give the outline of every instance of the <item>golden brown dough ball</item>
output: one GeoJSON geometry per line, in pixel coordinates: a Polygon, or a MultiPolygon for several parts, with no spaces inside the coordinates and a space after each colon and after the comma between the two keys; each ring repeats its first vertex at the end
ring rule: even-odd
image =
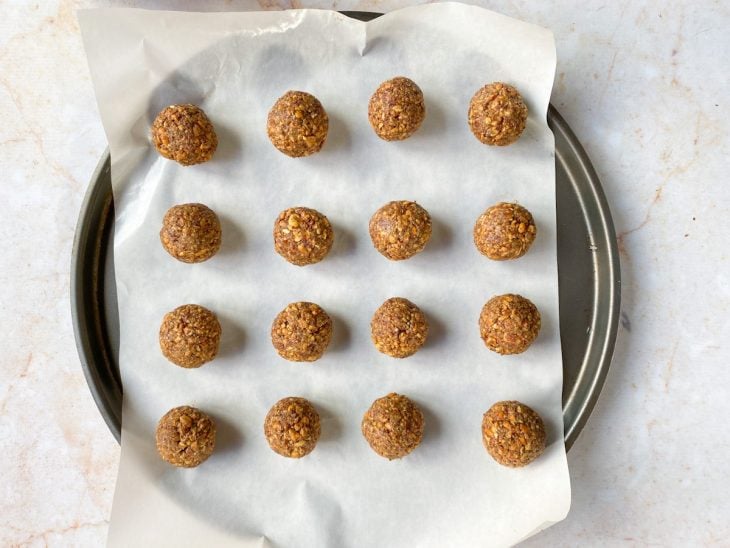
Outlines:
{"type": "Polygon", "coordinates": [[[473,231],[473,239],[478,250],[484,255],[493,260],[502,261],[521,257],[528,251],[536,236],[537,230],[533,217],[527,209],[517,204],[503,202],[490,207],[477,219],[473,231]]]}
{"type": "Polygon", "coordinates": [[[290,263],[299,266],[304,266],[317,263],[324,259],[331,249],[334,241],[334,234],[332,226],[326,216],[313,209],[302,207],[294,207],[281,212],[274,223],[273,237],[276,252],[290,263]]]}
{"type": "Polygon", "coordinates": [[[379,455],[390,460],[401,458],[412,452],[422,441],[424,429],[424,420],[422,412],[415,403],[405,396],[393,392],[383,397],[375,400],[364,416],[361,425],[362,434],[373,450],[379,455]]]}
{"type": "Polygon", "coordinates": [[[414,201],[394,201],[386,204],[377,211],[371,218],[369,224],[369,233],[374,246],[382,255],[391,260],[405,260],[422,251],[431,237],[432,225],[429,213],[414,201]]]}
{"type": "Polygon", "coordinates": [[[156,445],[158,453],[163,460],[177,467],[196,467],[206,460],[214,451],[216,435],[216,427],[212,418],[198,409],[188,406],[182,406],[171,409],[160,419],[156,431],[156,445]]]}
{"type": "Polygon", "coordinates": [[[537,307],[529,300],[519,295],[513,294],[507,294],[494,297],[487,302],[482,309],[479,320],[480,334],[487,348],[500,354],[518,354],[524,352],[536,338],[541,326],[541,319],[537,307]]]}
{"type": "Polygon", "coordinates": [[[319,414],[309,401],[300,397],[287,397],[277,402],[270,410],[265,418],[264,433],[268,443],[272,450],[278,454],[290,458],[302,458],[314,450],[321,432],[319,414]]]}
{"type": "Polygon", "coordinates": [[[373,94],[369,102],[368,119],[375,133],[382,139],[388,141],[403,140],[409,137],[419,129],[425,117],[425,106],[423,92],[413,81],[405,77],[397,77],[382,83],[373,94]]]}
{"type": "Polygon", "coordinates": [[[152,124],[151,137],[155,147],[162,156],[186,166],[203,163],[209,161],[217,149],[218,141],[216,133],[212,124],[203,110],[193,104],[181,104],[168,106],[159,113],[152,124]]]}
{"type": "Polygon", "coordinates": [[[189,263],[198,263],[208,260],[219,251],[222,240],[222,232],[220,222],[215,212],[203,204],[195,203],[175,205],[167,211],[163,219],[163,225],[160,231],[160,240],[165,250],[173,257],[182,262],[189,263]]]}
{"type": "Polygon", "coordinates": [[[181,367],[188,368],[197,368],[214,359],[218,352],[222,330],[216,315],[205,307],[193,304],[186,304],[175,309],[164,316],[159,333],[159,341],[163,355],[171,362],[181,367]]]}
{"type": "Polygon", "coordinates": [[[324,144],[327,136],[329,123],[328,116],[319,100],[311,94],[300,91],[288,91],[278,99],[269,112],[267,120],[267,133],[272,144],[281,152],[291,157],[304,157],[320,151],[324,144]]]}
{"type": "Polygon", "coordinates": [[[319,305],[309,302],[296,302],[290,304],[276,316],[271,328],[271,337],[273,346],[281,357],[290,361],[301,362],[311,362],[317,360],[323,355],[331,340],[333,328],[331,318],[319,305]]]}
{"type": "Polygon", "coordinates": [[[471,100],[468,113],[468,121],[471,131],[478,140],[487,145],[505,146],[513,143],[519,139],[525,129],[528,115],[528,110],[520,94],[514,86],[500,82],[494,82],[483,87],[475,93],[471,100]]]}
{"type": "Polygon", "coordinates": [[[378,350],[386,355],[397,358],[403,358],[413,355],[425,344],[428,333],[428,325],[425,315],[415,304],[405,298],[395,297],[387,300],[377,309],[371,320],[371,339],[378,350]]]}
{"type": "Polygon", "coordinates": [[[505,466],[512,467],[519,467],[526,466],[542,454],[545,450],[546,438],[545,426],[542,419],[533,409],[517,401],[502,401],[496,403],[484,414],[482,424],[482,437],[484,446],[495,461],[505,466]]]}

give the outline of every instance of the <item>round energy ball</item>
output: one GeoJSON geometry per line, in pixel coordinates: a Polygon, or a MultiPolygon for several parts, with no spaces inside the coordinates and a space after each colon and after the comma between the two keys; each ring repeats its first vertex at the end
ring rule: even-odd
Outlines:
{"type": "Polygon", "coordinates": [[[217,253],[221,246],[222,234],[220,222],[215,212],[203,204],[194,203],[173,206],[165,214],[160,232],[160,240],[165,250],[172,256],[178,260],[187,263],[199,263],[207,260],[217,253]]]}
{"type": "Polygon", "coordinates": [[[468,122],[471,130],[475,137],[484,144],[502,146],[510,145],[519,139],[525,128],[528,114],[528,110],[519,92],[512,86],[498,81],[487,85],[478,90],[471,100],[468,113],[468,122]]]}
{"type": "Polygon", "coordinates": [[[186,166],[203,163],[209,161],[217,149],[218,141],[216,133],[212,124],[201,108],[191,104],[170,105],[159,113],[152,124],[151,137],[155,147],[162,156],[186,166]]]}
{"type": "Polygon", "coordinates": [[[392,201],[380,208],[371,218],[369,224],[369,233],[374,246],[382,255],[391,260],[405,260],[422,251],[430,238],[432,230],[432,225],[429,213],[422,207],[415,202],[407,201],[392,201]]]}
{"type": "Polygon", "coordinates": [[[528,251],[536,236],[537,230],[533,217],[527,209],[517,204],[503,202],[490,207],[477,219],[473,231],[473,239],[478,250],[484,255],[493,260],[506,260],[520,258],[528,251]]]}
{"type": "Polygon", "coordinates": [[[372,449],[379,455],[390,460],[401,458],[413,451],[422,442],[424,427],[424,420],[422,412],[407,396],[391,393],[374,401],[371,406],[364,415],[361,425],[362,433],[372,449]]]}
{"type": "Polygon", "coordinates": [[[281,357],[290,361],[303,362],[313,362],[322,356],[330,342],[333,330],[331,318],[327,314],[319,305],[309,302],[296,302],[290,304],[276,316],[271,328],[271,338],[273,346],[281,357]]]}
{"type": "Polygon", "coordinates": [[[371,320],[371,338],[376,348],[382,353],[395,358],[404,358],[412,355],[418,351],[426,341],[428,333],[428,325],[425,315],[415,304],[405,298],[395,297],[387,300],[377,309],[371,320]]]}
{"type": "Polygon", "coordinates": [[[482,309],[479,320],[480,334],[487,348],[502,355],[522,353],[528,348],[538,335],[541,324],[540,314],[536,306],[529,300],[519,295],[511,294],[506,294],[491,298],[482,309]]]}
{"type": "Polygon", "coordinates": [[[320,151],[326,139],[328,131],[328,116],[319,100],[311,94],[300,91],[288,91],[278,99],[269,112],[267,122],[267,133],[272,144],[281,152],[291,157],[300,157],[307,156],[320,151]]]}
{"type": "Polygon", "coordinates": [[[215,314],[209,310],[201,306],[193,304],[186,304],[175,309],[164,316],[159,333],[160,348],[164,356],[173,363],[183,368],[197,368],[214,359],[218,352],[222,330],[219,322],[215,314]]]}
{"type": "Polygon", "coordinates": [[[269,410],[264,423],[264,433],[268,443],[272,450],[282,456],[292,458],[301,458],[313,451],[320,436],[320,418],[318,413],[309,401],[300,397],[288,397],[279,401],[269,410]]]}
{"type": "Polygon", "coordinates": [[[484,414],[482,424],[482,437],[485,448],[495,461],[502,465],[510,467],[520,467],[525,466],[541,455],[545,451],[546,436],[545,427],[542,419],[533,409],[517,401],[502,401],[496,403],[484,414]]]}
{"type": "Polygon", "coordinates": [[[159,420],[156,432],[156,448],[161,458],[170,464],[179,467],[196,467],[207,459],[214,452],[216,433],[216,427],[213,419],[198,409],[188,406],[181,406],[170,410],[159,420]]]}
{"type": "Polygon", "coordinates": [[[312,208],[301,207],[294,207],[281,212],[275,221],[273,230],[274,244],[276,252],[293,265],[302,266],[313,264],[321,261],[329,252],[333,244],[334,238],[333,230],[328,218],[312,208]]]}
{"type": "Polygon", "coordinates": [[[409,137],[419,129],[425,117],[425,105],[422,90],[411,80],[404,77],[396,77],[381,84],[370,98],[368,112],[368,119],[375,133],[382,139],[388,141],[403,140],[409,137]]]}

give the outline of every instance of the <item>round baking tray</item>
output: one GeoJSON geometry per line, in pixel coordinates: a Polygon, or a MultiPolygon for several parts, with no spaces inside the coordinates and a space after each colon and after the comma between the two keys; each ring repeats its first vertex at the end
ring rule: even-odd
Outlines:
{"type": "MultiPolygon", "coordinates": [[[[597,174],[579,141],[552,104],[548,111],[548,124],[555,135],[557,230],[561,345],[563,360],[563,417],[566,448],[570,448],[585,424],[597,400],[610,364],[617,332],[620,304],[620,272],[617,243],[611,214],[597,174]]],[[[86,379],[98,407],[108,426],[119,442],[121,434],[122,400],[123,390],[118,366],[119,326],[114,268],[113,243],[114,214],[109,154],[107,150],[94,173],[81,208],[72,253],[71,278],[71,305],[76,343],[86,379]]],[[[363,12],[342,12],[357,19],[370,20],[379,14],[363,12]]]]}

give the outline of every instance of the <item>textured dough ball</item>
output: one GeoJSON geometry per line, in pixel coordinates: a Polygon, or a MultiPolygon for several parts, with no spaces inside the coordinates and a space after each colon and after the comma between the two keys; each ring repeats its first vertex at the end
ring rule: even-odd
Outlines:
{"type": "Polygon", "coordinates": [[[397,297],[386,300],[377,310],[371,319],[371,338],[376,348],[381,352],[389,356],[397,358],[404,358],[412,355],[418,351],[426,341],[428,333],[428,326],[426,318],[422,311],[412,302],[404,298],[397,297]]]}
{"type": "Polygon", "coordinates": [[[536,236],[537,230],[531,213],[525,208],[517,204],[503,202],[490,207],[477,219],[473,231],[473,239],[478,250],[484,255],[493,260],[502,260],[515,259],[523,256],[528,251],[536,236]]]}
{"type": "Polygon", "coordinates": [[[207,260],[217,253],[221,246],[222,234],[220,222],[215,212],[203,204],[194,203],[173,206],[165,214],[160,232],[160,239],[164,248],[171,256],[185,263],[199,263],[207,260]]]}
{"type": "Polygon", "coordinates": [[[273,233],[276,252],[292,264],[302,266],[313,264],[321,261],[329,252],[333,244],[334,238],[333,229],[327,217],[313,209],[302,207],[295,207],[282,211],[275,221],[273,233]]]}
{"type": "Polygon", "coordinates": [[[517,401],[502,401],[495,404],[484,414],[482,424],[482,437],[485,448],[495,461],[505,466],[512,467],[520,467],[525,466],[541,455],[545,451],[546,435],[543,420],[533,409],[517,401]]]}
{"type": "Polygon", "coordinates": [[[422,441],[424,428],[424,420],[422,412],[410,399],[405,396],[394,393],[388,395],[375,400],[364,416],[361,425],[362,433],[372,449],[379,455],[390,460],[404,457],[414,450],[422,441]]]}
{"type": "Polygon", "coordinates": [[[170,410],[159,420],[156,432],[156,447],[161,458],[170,464],[175,466],[188,468],[197,466],[206,460],[214,451],[216,434],[216,427],[213,419],[198,409],[188,406],[181,406],[170,410]]]}
{"type": "Polygon", "coordinates": [[[478,90],[471,100],[468,113],[468,122],[472,132],[477,139],[483,143],[489,145],[505,146],[513,143],[518,140],[525,128],[528,114],[528,110],[519,92],[513,86],[499,82],[495,82],[487,85],[478,90]]]}
{"type": "Polygon", "coordinates": [[[186,166],[203,163],[209,161],[217,149],[218,141],[216,133],[212,124],[202,109],[192,104],[172,105],[162,110],[157,116],[152,124],[151,133],[152,140],[159,153],[164,157],[186,166]]]}
{"type": "Polygon", "coordinates": [[[296,302],[290,304],[276,316],[271,328],[271,337],[273,346],[281,357],[290,361],[303,362],[313,362],[322,356],[330,342],[333,328],[331,319],[328,315],[319,305],[309,302],[296,302]]]}
{"type": "Polygon", "coordinates": [[[519,295],[511,294],[506,294],[491,298],[482,309],[479,320],[480,334],[487,348],[500,354],[518,354],[523,352],[528,348],[538,335],[541,325],[541,319],[537,307],[529,300],[519,295]]]}
{"type": "Polygon", "coordinates": [[[159,333],[159,340],[162,353],[168,360],[177,365],[186,368],[195,368],[213,360],[218,352],[222,330],[219,322],[215,314],[209,310],[201,306],[193,304],[186,304],[175,309],[164,316],[159,333]]]}
{"type": "Polygon", "coordinates": [[[386,141],[403,140],[411,136],[421,125],[425,117],[425,105],[422,90],[411,80],[404,77],[396,77],[381,84],[370,98],[368,112],[368,119],[373,129],[378,136],[386,141]]]}
{"type": "Polygon", "coordinates": [[[269,112],[267,122],[267,133],[272,144],[281,152],[291,157],[300,157],[307,156],[320,151],[326,139],[328,131],[328,116],[319,100],[311,94],[300,91],[288,91],[278,99],[269,112]]]}
{"type": "Polygon", "coordinates": [[[264,421],[264,433],[268,443],[272,450],[282,456],[292,458],[302,458],[314,450],[320,435],[320,418],[318,413],[309,401],[300,397],[287,397],[277,402],[269,411],[264,421]]]}
{"type": "Polygon", "coordinates": [[[415,202],[407,201],[392,201],[380,208],[371,218],[369,224],[369,233],[374,246],[385,257],[392,260],[405,260],[422,251],[430,238],[432,230],[432,225],[430,216],[426,210],[415,202]]]}

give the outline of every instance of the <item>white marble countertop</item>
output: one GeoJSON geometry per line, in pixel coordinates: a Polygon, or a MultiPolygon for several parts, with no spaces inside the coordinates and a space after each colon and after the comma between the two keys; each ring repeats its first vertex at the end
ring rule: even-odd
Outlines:
{"type": "MultiPolygon", "coordinates": [[[[723,2],[643,1],[536,2],[495,0],[481,5],[553,29],[559,54],[553,101],[584,144],[597,169],[613,211],[621,253],[623,282],[622,325],[611,370],[596,410],[569,455],[573,490],[573,507],[567,519],[524,544],[530,546],[663,546],[730,545],[730,478],[725,467],[730,448],[726,419],[730,412],[730,350],[730,267],[725,226],[730,210],[727,186],[730,131],[728,66],[730,10],[723,2]]],[[[105,146],[74,11],[82,7],[117,5],[191,10],[204,3],[187,1],[0,0],[0,163],[2,167],[0,233],[6,243],[0,267],[0,343],[0,546],[101,545],[105,541],[119,452],[87,389],[76,352],[69,309],[69,265],[75,224],[87,182],[105,146]]],[[[406,0],[339,0],[304,3],[297,0],[207,0],[206,9],[234,10],[309,7],[387,11],[413,3],[406,0]]]]}

